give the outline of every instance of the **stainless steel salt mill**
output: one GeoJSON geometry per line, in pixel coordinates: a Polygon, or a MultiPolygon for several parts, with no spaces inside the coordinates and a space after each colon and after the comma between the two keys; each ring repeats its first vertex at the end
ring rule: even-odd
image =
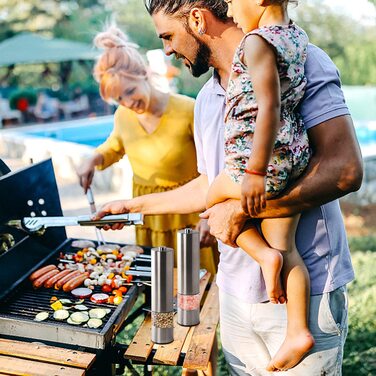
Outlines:
{"type": "Polygon", "coordinates": [[[178,251],[177,257],[178,267],[178,317],[177,321],[179,325],[190,326],[199,324],[200,306],[199,286],[200,276],[200,245],[199,232],[188,228],[178,231],[177,245],[178,251]]]}
{"type": "Polygon", "coordinates": [[[151,287],[152,293],[151,305],[152,313],[152,329],[151,338],[154,343],[161,344],[166,344],[173,341],[173,278],[174,256],[174,250],[166,247],[157,247],[151,249],[152,263],[151,287]]]}

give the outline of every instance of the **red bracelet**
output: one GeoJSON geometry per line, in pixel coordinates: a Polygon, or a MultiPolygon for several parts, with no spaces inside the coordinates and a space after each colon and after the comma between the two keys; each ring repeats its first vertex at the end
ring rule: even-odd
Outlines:
{"type": "Polygon", "coordinates": [[[253,175],[256,175],[265,177],[267,174],[267,172],[262,172],[254,170],[251,170],[245,169],[245,173],[253,175]]]}

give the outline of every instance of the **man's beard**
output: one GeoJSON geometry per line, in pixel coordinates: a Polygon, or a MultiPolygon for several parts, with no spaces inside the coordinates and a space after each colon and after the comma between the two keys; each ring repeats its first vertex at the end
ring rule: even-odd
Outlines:
{"type": "Polygon", "coordinates": [[[210,66],[209,62],[211,54],[211,52],[209,48],[206,44],[199,40],[194,36],[195,39],[198,45],[196,56],[190,67],[191,73],[194,77],[198,77],[205,73],[209,70],[210,66]]]}
{"type": "Polygon", "coordinates": [[[186,26],[186,31],[193,37],[197,44],[197,50],[195,58],[192,62],[190,60],[189,70],[190,68],[191,73],[194,77],[198,77],[207,72],[210,67],[210,62],[211,52],[208,46],[203,42],[199,40],[190,28],[188,24],[186,26]]]}

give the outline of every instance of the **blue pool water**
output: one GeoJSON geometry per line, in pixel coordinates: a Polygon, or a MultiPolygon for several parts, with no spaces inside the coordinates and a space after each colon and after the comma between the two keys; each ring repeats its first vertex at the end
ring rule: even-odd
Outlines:
{"type": "MultiPolygon", "coordinates": [[[[355,123],[356,127],[355,126],[356,133],[358,140],[361,145],[371,145],[376,143],[376,121],[372,122],[357,122],[355,123]]],[[[375,152],[376,154],[376,149],[375,152]]]]}
{"type": "MultiPolygon", "coordinates": [[[[103,143],[112,131],[113,125],[113,116],[106,116],[105,118],[81,120],[74,124],[70,125],[62,124],[58,126],[56,125],[39,130],[29,131],[24,133],[36,137],[42,137],[81,144],[96,147],[103,143]]],[[[363,156],[376,155],[376,121],[355,121],[355,128],[357,136],[363,152],[363,156]]]]}
{"type": "Polygon", "coordinates": [[[108,116],[102,119],[90,119],[86,122],[81,121],[77,124],[69,125],[62,123],[61,126],[53,126],[42,130],[26,131],[24,134],[36,137],[40,137],[81,144],[96,147],[103,143],[110,134],[113,128],[113,117],[108,117],[108,116]]]}

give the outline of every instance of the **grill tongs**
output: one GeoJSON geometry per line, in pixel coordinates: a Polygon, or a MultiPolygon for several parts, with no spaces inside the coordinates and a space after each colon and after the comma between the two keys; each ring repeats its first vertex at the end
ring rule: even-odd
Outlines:
{"type": "Polygon", "coordinates": [[[81,226],[91,226],[102,227],[107,224],[109,225],[117,223],[122,223],[126,225],[143,225],[143,214],[139,213],[127,213],[129,214],[113,215],[109,215],[104,217],[99,220],[92,220],[90,215],[86,215],[71,217],[25,217],[22,219],[8,221],[6,225],[25,230],[32,233],[37,232],[49,227],[81,226]]]}

